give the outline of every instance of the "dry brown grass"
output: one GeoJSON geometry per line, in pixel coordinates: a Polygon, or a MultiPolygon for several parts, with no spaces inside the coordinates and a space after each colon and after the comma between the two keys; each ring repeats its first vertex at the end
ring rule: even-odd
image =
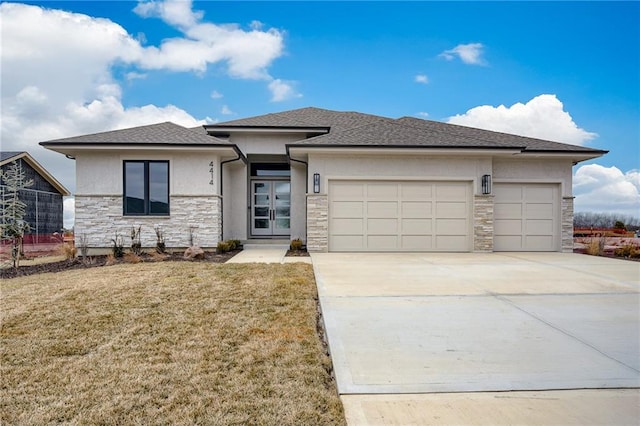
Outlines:
{"type": "Polygon", "coordinates": [[[330,362],[316,333],[316,292],[311,267],[305,264],[264,265],[165,262],[132,264],[15,278],[1,282],[2,308],[0,312],[0,424],[34,424],[57,423],[81,424],[344,424],[342,407],[329,373],[330,362]]]}

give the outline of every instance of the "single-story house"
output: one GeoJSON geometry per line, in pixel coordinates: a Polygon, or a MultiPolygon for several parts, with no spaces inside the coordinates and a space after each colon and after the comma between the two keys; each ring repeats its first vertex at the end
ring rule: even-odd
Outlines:
{"type": "Polygon", "coordinates": [[[355,112],[341,112],[315,108],[305,108],[186,129],[171,122],[44,142],[40,143],[47,148],[75,158],[77,179],[75,234],[87,236],[91,247],[108,247],[115,232],[126,233],[133,227],[142,226],[144,246],[155,246],[154,227],[162,227],[168,248],[188,246],[190,230],[196,234],[199,246],[214,247],[219,240],[303,239],[309,251],[457,251],[461,252],[522,251],[572,251],[572,166],[578,162],[603,156],[607,151],[407,117],[395,119],[355,112]]]}
{"type": "MultiPolygon", "coordinates": [[[[61,232],[63,228],[63,196],[69,196],[70,192],[27,152],[12,152],[2,151],[0,155],[0,167],[4,173],[13,164],[20,165],[25,174],[25,180],[33,180],[33,185],[18,192],[19,199],[26,204],[26,214],[24,219],[30,226],[29,234],[44,235],[50,235],[56,232],[61,232]]],[[[0,183],[0,197],[6,197],[7,189],[3,179],[0,183]]],[[[1,218],[4,222],[5,215],[3,210],[1,218]]]]}

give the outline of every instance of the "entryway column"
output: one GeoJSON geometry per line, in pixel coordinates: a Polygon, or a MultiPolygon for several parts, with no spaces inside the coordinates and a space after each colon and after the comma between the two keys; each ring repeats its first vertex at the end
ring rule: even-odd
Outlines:
{"type": "Polygon", "coordinates": [[[327,195],[315,195],[307,195],[307,240],[306,245],[309,252],[328,252],[328,199],[327,195]]]}

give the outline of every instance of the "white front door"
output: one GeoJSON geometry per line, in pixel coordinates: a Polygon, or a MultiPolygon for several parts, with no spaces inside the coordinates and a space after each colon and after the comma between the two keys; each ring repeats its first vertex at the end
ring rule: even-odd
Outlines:
{"type": "Polygon", "coordinates": [[[274,180],[253,180],[251,186],[251,234],[255,236],[286,236],[290,235],[290,181],[274,180]]]}

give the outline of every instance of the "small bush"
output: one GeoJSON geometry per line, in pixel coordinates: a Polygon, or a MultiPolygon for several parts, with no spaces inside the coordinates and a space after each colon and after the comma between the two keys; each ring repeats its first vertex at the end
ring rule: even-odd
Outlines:
{"type": "Polygon", "coordinates": [[[230,246],[230,250],[235,250],[240,248],[242,244],[240,240],[236,239],[231,239],[226,241],[229,245],[230,246]]]}
{"type": "Polygon", "coordinates": [[[141,231],[141,227],[140,226],[137,228],[133,227],[132,226],[130,235],[131,239],[131,252],[136,255],[139,256],[142,252],[142,248],[140,236],[141,231]]]}
{"type": "Polygon", "coordinates": [[[164,238],[164,234],[160,227],[156,226],[154,229],[156,234],[157,239],[156,248],[156,252],[160,254],[164,254],[166,250],[165,240],[164,238]]]}
{"type": "Polygon", "coordinates": [[[116,233],[115,238],[111,240],[113,245],[112,248],[112,253],[115,259],[116,258],[122,258],[124,254],[124,244],[122,236],[121,236],[116,233]]]}
{"type": "Polygon", "coordinates": [[[604,250],[605,241],[605,237],[597,237],[591,239],[586,248],[586,252],[591,255],[599,256],[603,254],[604,250]]]}
{"type": "Polygon", "coordinates": [[[227,241],[221,241],[217,243],[216,251],[218,254],[222,254],[227,252],[231,250],[230,245],[227,241]]]}
{"type": "Polygon", "coordinates": [[[298,251],[302,249],[303,247],[303,243],[301,239],[299,238],[295,238],[297,239],[293,239],[290,244],[290,249],[294,251],[298,251]]]}
{"type": "Polygon", "coordinates": [[[68,260],[70,260],[74,259],[77,253],[77,248],[73,245],[68,243],[64,243],[64,244],[59,245],[57,251],[68,260]]]}
{"type": "Polygon", "coordinates": [[[628,244],[622,247],[621,247],[614,250],[614,256],[618,257],[631,258],[640,258],[640,249],[631,244],[628,244]]]}
{"type": "Polygon", "coordinates": [[[105,266],[108,266],[113,265],[116,263],[116,259],[113,254],[108,254],[105,261],[105,266]]]}
{"type": "Polygon", "coordinates": [[[129,263],[136,264],[141,262],[141,258],[138,254],[131,252],[133,253],[128,253],[124,254],[123,259],[126,263],[129,263]]]}

